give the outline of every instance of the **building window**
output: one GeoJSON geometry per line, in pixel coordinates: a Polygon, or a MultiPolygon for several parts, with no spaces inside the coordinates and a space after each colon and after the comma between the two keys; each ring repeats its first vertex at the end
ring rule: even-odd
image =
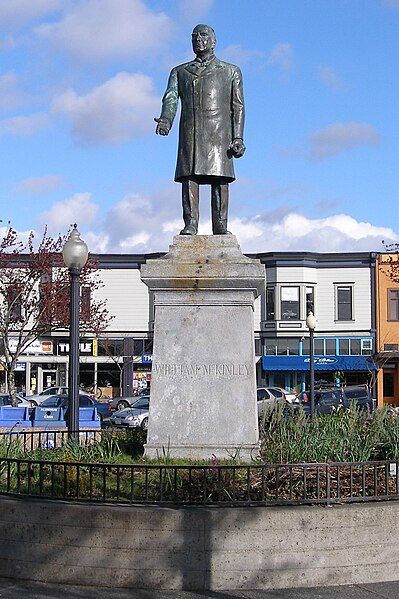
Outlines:
{"type": "Polygon", "coordinates": [[[80,317],[83,322],[87,322],[90,318],[91,300],[91,288],[87,286],[83,286],[81,289],[80,308],[80,317]]]}
{"type": "Polygon", "coordinates": [[[324,339],[316,338],[314,340],[314,354],[318,356],[323,356],[324,354],[324,339]]]}
{"type": "Polygon", "coordinates": [[[277,351],[278,355],[298,355],[299,351],[298,350],[299,342],[298,338],[277,338],[277,351]]]}
{"type": "Polygon", "coordinates": [[[384,397],[394,397],[395,395],[395,386],[394,375],[393,373],[384,371],[383,376],[383,393],[384,397]]]}
{"type": "Polygon", "coordinates": [[[275,320],[275,289],[272,287],[268,287],[266,290],[266,319],[267,321],[271,321],[275,320]]]}
{"type": "Polygon", "coordinates": [[[336,285],[336,320],[341,321],[348,321],[353,320],[353,285],[336,285]]]}
{"type": "Polygon", "coordinates": [[[361,354],[364,355],[371,355],[373,351],[373,344],[372,339],[361,339],[361,354]]]}
{"type": "Polygon", "coordinates": [[[299,287],[281,287],[281,320],[299,320],[300,318],[299,287]]]}
{"type": "Polygon", "coordinates": [[[384,344],[384,351],[398,351],[398,344],[384,344]]]}
{"type": "Polygon", "coordinates": [[[314,305],[314,287],[306,287],[306,317],[311,311],[314,315],[315,314],[314,305]]]}
{"type": "Polygon", "coordinates": [[[399,321],[399,289],[388,289],[388,320],[393,321],[399,321]]]}
{"type": "Polygon", "coordinates": [[[7,297],[9,317],[10,322],[16,322],[22,319],[22,309],[21,288],[17,285],[11,284],[7,289],[7,297]]]}
{"type": "Polygon", "coordinates": [[[325,340],[326,348],[326,355],[336,355],[336,339],[334,338],[330,338],[325,340]]]}
{"type": "Polygon", "coordinates": [[[339,339],[339,355],[349,355],[349,339],[339,339]]]}
{"type": "Polygon", "coordinates": [[[353,355],[360,355],[361,353],[361,343],[360,339],[350,339],[350,354],[353,355]]]}

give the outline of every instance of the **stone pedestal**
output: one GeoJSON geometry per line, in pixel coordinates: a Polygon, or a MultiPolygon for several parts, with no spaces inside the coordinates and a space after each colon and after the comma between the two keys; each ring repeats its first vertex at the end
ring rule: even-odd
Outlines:
{"type": "Polygon", "coordinates": [[[205,459],[215,456],[224,460],[237,455],[246,460],[257,455],[259,442],[256,395],[253,304],[264,287],[265,270],[260,261],[244,257],[234,235],[219,236],[176,236],[168,254],[160,259],[149,260],[141,269],[141,278],[153,293],[155,312],[153,358],[148,436],[145,453],[149,457],[168,455],[175,457],[205,459]]]}

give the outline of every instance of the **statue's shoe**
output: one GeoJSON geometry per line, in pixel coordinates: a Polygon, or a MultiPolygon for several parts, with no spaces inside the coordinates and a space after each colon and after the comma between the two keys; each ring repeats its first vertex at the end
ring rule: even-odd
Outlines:
{"type": "Polygon", "coordinates": [[[197,229],[194,225],[190,224],[186,226],[180,231],[180,235],[196,235],[197,233],[197,229]]]}

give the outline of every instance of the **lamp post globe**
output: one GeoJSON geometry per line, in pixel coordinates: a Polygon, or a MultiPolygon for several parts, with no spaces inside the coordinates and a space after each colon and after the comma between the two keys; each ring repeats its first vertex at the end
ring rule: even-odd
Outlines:
{"type": "Polygon", "coordinates": [[[316,319],[313,313],[313,312],[310,311],[308,314],[306,321],[307,328],[310,330],[314,330],[316,326],[316,319]]]}
{"type": "Polygon", "coordinates": [[[310,396],[310,407],[311,417],[313,420],[315,413],[314,388],[314,330],[316,326],[316,319],[312,311],[310,311],[307,316],[306,323],[310,333],[310,396]]]}
{"type": "Polygon", "coordinates": [[[81,239],[80,234],[75,225],[68,239],[64,245],[62,252],[64,262],[68,269],[72,268],[81,269],[85,266],[88,258],[88,248],[86,243],[81,239]]]}
{"type": "Polygon", "coordinates": [[[79,329],[80,307],[80,274],[88,259],[88,248],[85,242],[81,239],[80,234],[75,223],[68,239],[65,243],[62,252],[64,263],[69,270],[70,278],[70,315],[69,338],[69,361],[68,384],[68,413],[67,420],[68,434],[69,438],[79,441],[79,329]]]}

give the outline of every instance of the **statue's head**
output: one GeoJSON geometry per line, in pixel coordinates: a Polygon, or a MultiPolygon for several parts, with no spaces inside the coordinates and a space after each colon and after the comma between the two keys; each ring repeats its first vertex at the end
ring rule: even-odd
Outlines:
{"type": "Polygon", "coordinates": [[[214,30],[210,26],[203,24],[199,24],[193,29],[192,36],[192,42],[193,50],[195,54],[201,54],[206,52],[213,51],[216,44],[216,38],[214,30]]]}

